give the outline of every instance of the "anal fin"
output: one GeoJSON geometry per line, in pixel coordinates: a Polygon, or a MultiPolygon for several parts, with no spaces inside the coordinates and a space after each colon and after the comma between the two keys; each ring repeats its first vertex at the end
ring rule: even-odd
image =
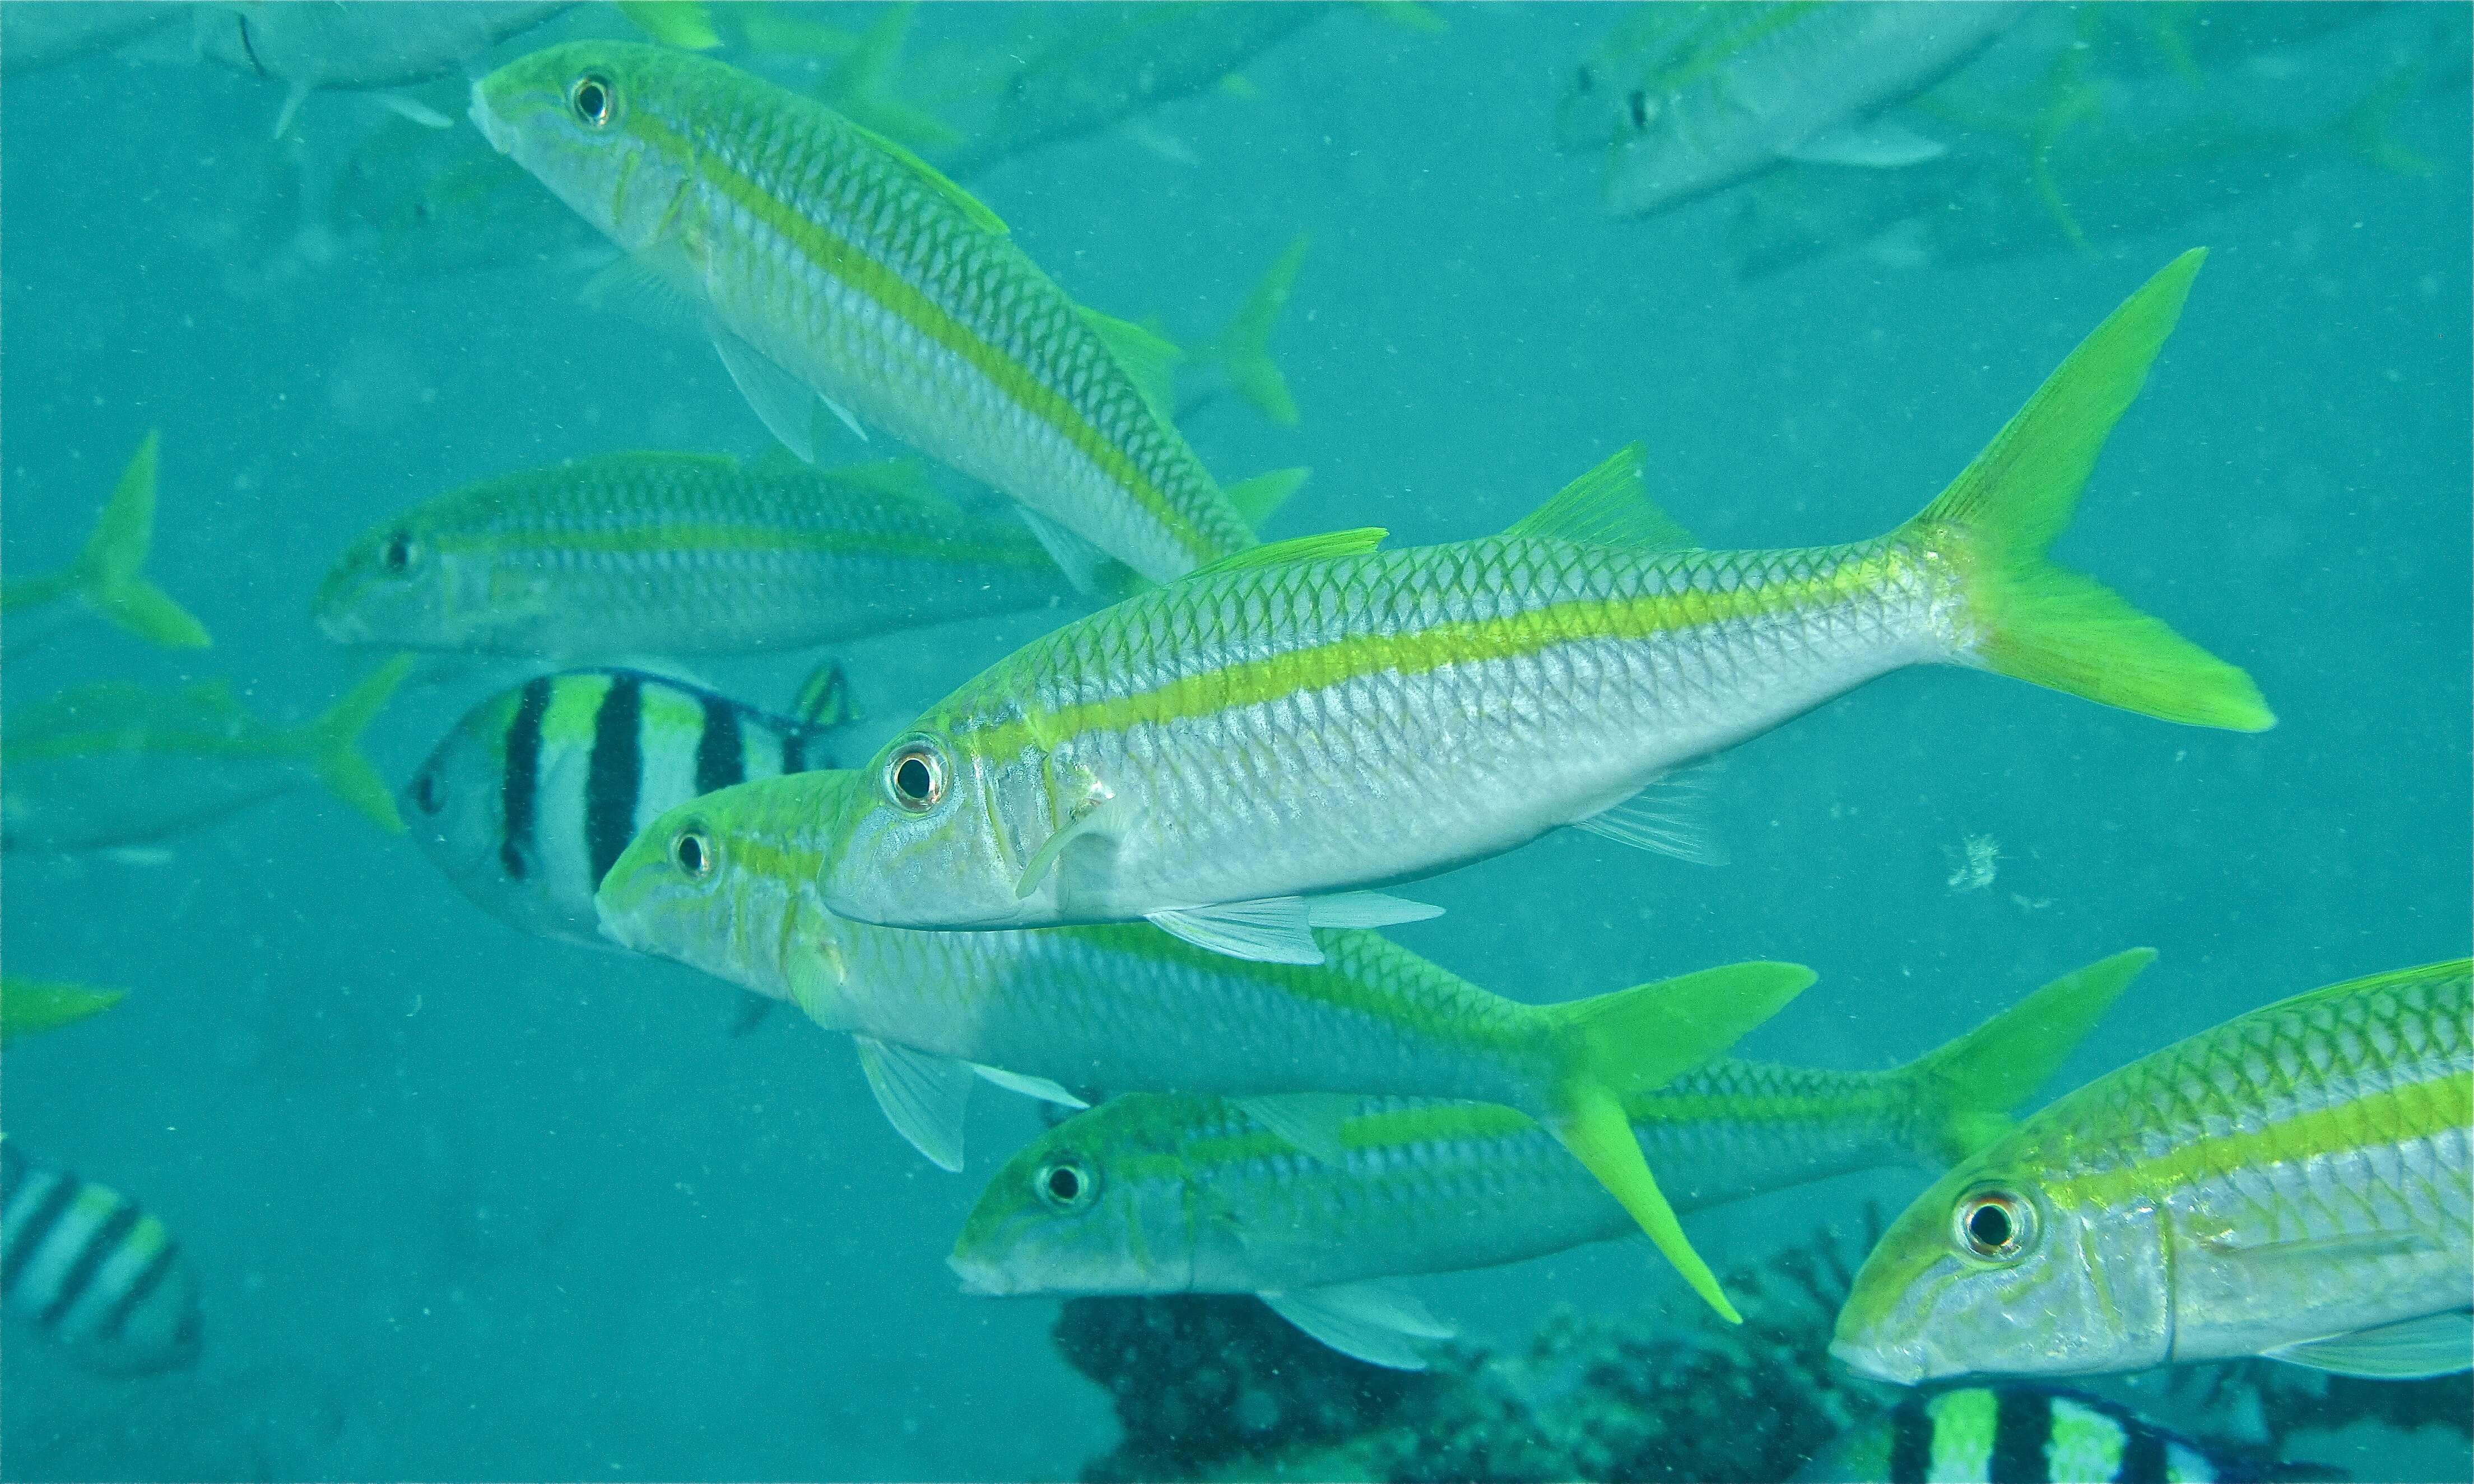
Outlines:
{"type": "Polygon", "coordinates": [[[1064,572],[1078,593],[1088,595],[1099,591],[1101,567],[1111,559],[1094,544],[1050,518],[1026,507],[1018,507],[1019,514],[1032,534],[1064,572]]]}
{"type": "Polygon", "coordinates": [[[1725,864],[1729,856],[1713,838],[1706,818],[1709,789],[1715,764],[1664,772],[1618,803],[1573,822],[1573,827],[1632,847],[1666,854],[1700,865],[1725,864]]]}
{"type": "Polygon", "coordinates": [[[2414,1379],[2474,1370],[2474,1310],[2457,1309],[2274,1349],[2267,1352],[2271,1358],[2335,1374],[2385,1379],[2414,1379]]]}

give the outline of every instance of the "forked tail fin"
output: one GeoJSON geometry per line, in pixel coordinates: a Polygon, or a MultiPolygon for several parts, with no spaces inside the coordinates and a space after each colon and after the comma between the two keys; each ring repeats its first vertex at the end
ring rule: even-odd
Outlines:
{"type": "Polygon", "coordinates": [[[2157,274],[2083,341],[1962,474],[1899,535],[1947,554],[1962,574],[1975,640],[1968,658],[2000,673],[2163,719],[2244,731],[2265,730],[2275,720],[2247,673],[2205,651],[2097,581],[2050,562],[2045,550],[2066,526],[2111,428],[2138,395],[2152,361],[2173,328],[2206,250],[2193,250],[2157,274]]]}
{"type": "Polygon", "coordinates": [[[390,789],[359,747],[360,736],[414,668],[415,655],[402,653],[354,685],[330,710],[303,729],[303,744],[323,784],[334,794],[389,832],[400,833],[405,829],[390,789]]]}
{"type": "Polygon", "coordinates": [[[77,561],[64,572],[10,580],[0,587],[0,611],[34,606],[74,593],[94,612],[133,636],[164,647],[203,648],[211,643],[206,627],[145,575],[142,570],[151,549],[156,499],[159,434],[150,430],[133,455],[77,561]]]}
{"type": "Polygon", "coordinates": [[[1690,1245],[1648,1167],[1623,1107],[1626,1096],[1654,1088],[1721,1054],[1813,982],[1814,973],[1799,964],[1749,961],[1542,1009],[1568,1056],[1554,1108],[1540,1121],[1613,1194],[1692,1287],[1729,1323],[1741,1323],[1710,1268],[1690,1245]]]}

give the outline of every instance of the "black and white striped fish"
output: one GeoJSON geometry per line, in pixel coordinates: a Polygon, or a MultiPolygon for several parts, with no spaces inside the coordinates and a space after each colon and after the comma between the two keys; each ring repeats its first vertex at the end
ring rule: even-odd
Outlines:
{"type": "Polygon", "coordinates": [[[115,1374],[143,1374],[185,1366],[197,1359],[203,1331],[196,1287],[175,1242],[160,1221],[119,1194],[27,1156],[12,1141],[0,1143],[0,1309],[66,1346],[77,1360],[91,1369],[115,1374]]]}
{"type": "Polygon", "coordinates": [[[2049,1481],[2118,1481],[2122,1484],[2342,1477],[2318,1465],[2284,1466],[2189,1440],[2156,1427],[2114,1403],[2079,1394],[2025,1385],[1999,1385],[1908,1394],[1888,1413],[1843,1435],[1796,1476],[1800,1479],[1906,1484],[1910,1481],[1980,1481],[1984,1484],[2045,1484],[2049,1481]]]}
{"type": "Polygon", "coordinates": [[[850,718],[841,672],[828,664],[803,688],[794,718],[768,714],[701,687],[624,668],[584,669],[545,675],[488,698],[466,714],[400,792],[401,811],[424,852],[473,902],[520,930],[588,946],[614,948],[600,934],[594,897],[602,877],[643,824],[691,798],[747,780],[833,766],[819,735],[850,718]]]}

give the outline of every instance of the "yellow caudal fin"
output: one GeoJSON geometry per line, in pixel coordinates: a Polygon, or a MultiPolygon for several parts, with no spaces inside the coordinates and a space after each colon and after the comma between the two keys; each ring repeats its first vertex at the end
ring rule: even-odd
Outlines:
{"type": "Polygon", "coordinates": [[[416,656],[402,653],[354,685],[331,709],[303,730],[303,744],[322,782],[332,793],[389,832],[400,833],[405,829],[389,787],[358,746],[360,737],[413,669],[416,656]]]}
{"type": "Polygon", "coordinates": [[[1204,350],[1204,356],[1216,363],[1237,394],[1273,424],[1284,426],[1297,425],[1300,416],[1284,376],[1270,353],[1270,339],[1284,311],[1310,245],[1310,234],[1299,234],[1276,258],[1216,339],[1204,350]]]}
{"type": "Polygon", "coordinates": [[[95,613],[135,637],[170,648],[206,647],[212,641],[203,625],[144,574],[142,570],[151,549],[155,512],[159,434],[150,431],[133,455],[76,563],[65,572],[9,580],[0,590],[0,611],[35,606],[74,593],[95,613]]]}
{"type": "Polygon", "coordinates": [[[1655,1088],[1722,1053],[1814,981],[1813,972],[1798,964],[1749,961],[1541,1010],[1567,1058],[1554,1110],[1542,1123],[1611,1192],[1690,1285],[1729,1323],[1741,1323],[1713,1274],[1690,1244],[1648,1167],[1623,1109],[1626,1096],[1655,1088]]]}
{"type": "Polygon", "coordinates": [[[1887,1075],[1904,1089],[1895,1101],[1912,1113],[1916,1153],[1945,1167],[1969,1156],[2009,1131],[2012,1113],[2049,1081],[2129,985],[2157,957],[2151,948],[2129,950],[2060,977],[1962,1035],[1887,1075]]]}
{"type": "Polygon", "coordinates": [[[2243,731],[2264,731],[2275,720],[2247,673],[2213,656],[2095,580],[2049,562],[2045,550],[2071,521],[2078,497],[2114,425],[2136,398],[2153,360],[2176,322],[2206,250],[2193,250],[2157,274],[2082,342],[1961,474],[1898,534],[1947,555],[1963,574],[1975,638],[1966,658],[2000,673],[2162,719],[2243,731]]]}

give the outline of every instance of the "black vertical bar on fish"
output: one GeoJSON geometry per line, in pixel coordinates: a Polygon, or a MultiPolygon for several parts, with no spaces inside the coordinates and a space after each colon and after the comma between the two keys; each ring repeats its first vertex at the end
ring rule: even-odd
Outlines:
{"type": "Polygon", "coordinates": [[[698,796],[742,782],[746,778],[742,738],[736,705],[722,697],[706,693],[700,697],[703,711],[701,732],[697,742],[695,786],[698,796]]]}
{"type": "Polygon", "coordinates": [[[109,1216],[96,1227],[62,1277],[48,1305],[36,1317],[38,1325],[47,1328],[56,1326],[83,1296],[105,1260],[115,1251],[139,1217],[135,1207],[124,1200],[118,1202],[109,1216]]]}
{"type": "Polygon", "coordinates": [[[2053,1426],[2052,1396],[2045,1391],[2004,1387],[1996,1391],[1996,1420],[1988,1478],[2024,1484],[2045,1484],[2049,1477],[2049,1448],[2053,1426]]]}
{"type": "Polygon", "coordinates": [[[1900,1400],[1892,1413],[1892,1433],[1886,1475],[1891,1484],[1924,1484],[1929,1470],[1932,1448],[1933,1422],[1926,1410],[1926,1397],[1912,1393],[1900,1400]]]}
{"type": "Polygon", "coordinates": [[[589,863],[594,885],[597,887],[636,834],[636,809],[642,782],[642,682],[637,676],[622,673],[615,676],[595,714],[594,740],[588,766],[585,816],[589,863]]]}
{"type": "Polygon", "coordinates": [[[113,1300],[96,1332],[100,1339],[109,1341],[118,1337],[136,1309],[166,1277],[177,1259],[177,1244],[167,1239],[147,1264],[113,1300]]]}
{"type": "Polygon", "coordinates": [[[784,736],[782,743],[782,772],[787,775],[798,773],[807,770],[805,761],[805,727],[788,730],[784,736]]]}
{"type": "Polygon", "coordinates": [[[499,852],[502,864],[511,880],[528,876],[527,862],[538,820],[539,773],[544,720],[551,693],[551,678],[543,676],[524,685],[504,741],[501,811],[502,834],[499,852]]]}
{"type": "Polygon", "coordinates": [[[2143,1481],[2147,1484],[2167,1484],[2169,1477],[2169,1462],[2166,1438],[2154,1428],[2125,1418],[2122,1423],[2126,1435],[2123,1445],[2122,1463],[2115,1476],[2120,1481],[2143,1481]]]}
{"type": "Polygon", "coordinates": [[[13,1297],[17,1285],[34,1257],[62,1215],[66,1212],[78,1194],[80,1180],[65,1172],[55,1172],[55,1180],[0,1259],[0,1297],[13,1297]]]}

